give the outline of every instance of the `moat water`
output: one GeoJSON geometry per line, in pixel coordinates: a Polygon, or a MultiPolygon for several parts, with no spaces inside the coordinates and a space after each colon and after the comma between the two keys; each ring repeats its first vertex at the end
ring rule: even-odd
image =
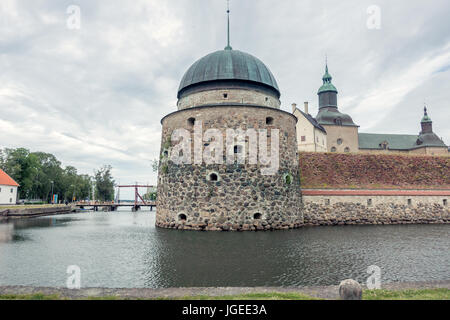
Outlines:
{"type": "Polygon", "coordinates": [[[81,268],[81,287],[151,287],[271,286],[336,285],[343,279],[352,278],[364,283],[368,277],[367,268],[374,264],[381,268],[383,282],[450,280],[450,225],[370,226],[314,227],[290,231],[235,233],[213,233],[185,232],[155,228],[155,212],[142,211],[138,213],[125,212],[107,213],[87,213],[22,220],[0,224],[0,285],[19,285],[65,287],[68,274],[67,267],[74,264],[81,268]]]}

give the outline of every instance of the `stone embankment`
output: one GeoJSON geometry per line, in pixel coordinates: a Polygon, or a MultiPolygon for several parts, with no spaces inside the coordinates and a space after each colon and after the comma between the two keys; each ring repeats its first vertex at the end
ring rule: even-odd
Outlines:
{"type": "Polygon", "coordinates": [[[307,226],[330,225],[363,225],[368,224],[372,225],[383,224],[450,224],[450,207],[448,203],[450,196],[450,190],[344,190],[303,190],[303,206],[304,224],[307,226]]]}
{"type": "Polygon", "coordinates": [[[69,206],[64,205],[62,206],[34,206],[36,207],[19,206],[16,208],[4,208],[0,207],[0,221],[3,220],[13,219],[30,218],[41,216],[58,215],[63,214],[67,214],[71,213],[75,211],[75,207],[69,206]]]}

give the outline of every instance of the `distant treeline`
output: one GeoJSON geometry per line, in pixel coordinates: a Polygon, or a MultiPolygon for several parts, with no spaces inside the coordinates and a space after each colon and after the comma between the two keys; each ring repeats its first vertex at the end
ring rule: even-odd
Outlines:
{"type": "Polygon", "coordinates": [[[51,200],[53,186],[53,193],[58,195],[59,200],[66,201],[71,201],[74,197],[78,200],[92,198],[92,189],[95,182],[95,199],[105,201],[110,201],[114,199],[114,180],[111,174],[111,166],[105,166],[100,169],[95,171],[93,176],[78,173],[76,167],[68,166],[63,168],[60,161],[52,154],[40,152],[31,152],[25,148],[10,149],[0,149],[0,168],[13,178],[19,185],[19,199],[38,199],[48,202],[51,200]]]}

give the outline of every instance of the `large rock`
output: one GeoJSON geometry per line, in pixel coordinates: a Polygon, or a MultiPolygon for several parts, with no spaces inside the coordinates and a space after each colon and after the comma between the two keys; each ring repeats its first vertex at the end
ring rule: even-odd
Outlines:
{"type": "Polygon", "coordinates": [[[339,293],[342,300],[362,300],[362,288],[360,284],[354,280],[350,279],[341,282],[339,288],[339,293]]]}

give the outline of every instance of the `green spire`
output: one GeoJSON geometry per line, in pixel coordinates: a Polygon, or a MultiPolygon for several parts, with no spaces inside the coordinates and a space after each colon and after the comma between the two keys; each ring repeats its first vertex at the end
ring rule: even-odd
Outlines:
{"type": "Polygon", "coordinates": [[[232,50],[232,47],[230,45],[230,15],[229,0],[227,0],[227,16],[228,20],[227,27],[227,47],[226,45],[225,50],[232,50]]]}
{"type": "Polygon", "coordinates": [[[326,68],[325,73],[322,79],[323,79],[324,84],[327,83],[331,83],[332,79],[332,77],[329,73],[328,69],[328,65],[326,63],[326,68]]]}
{"type": "Polygon", "coordinates": [[[332,76],[329,74],[327,60],[326,63],[325,73],[322,79],[323,80],[323,84],[319,90],[318,94],[325,92],[329,92],[329,91],[333,92],[338,93],[337,89],[336,88],[332,83],[332,76]]]}
{"type": "Polygon", "coordinates": [[[431,118],[428,115],[427,111],[427,107],[425,105],[424,110],[424,117],[423,117],[421,122],[423,123],[427,123],[432,122],[431,118]]]}

